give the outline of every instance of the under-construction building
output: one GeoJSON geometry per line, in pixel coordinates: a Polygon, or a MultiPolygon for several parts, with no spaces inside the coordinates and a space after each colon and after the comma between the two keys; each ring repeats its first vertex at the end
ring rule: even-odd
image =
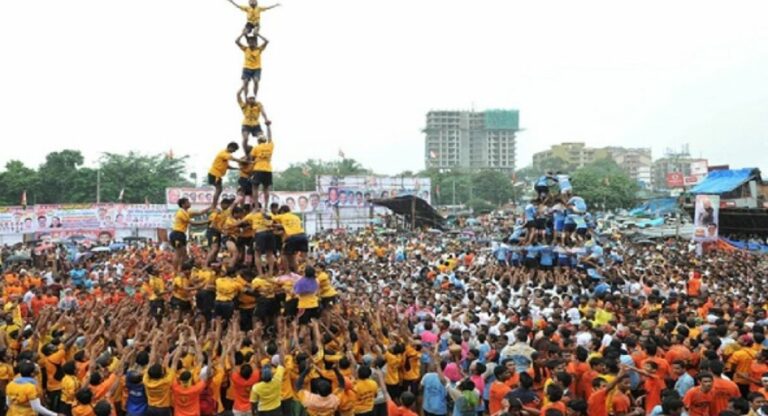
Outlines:
{"type": "Polygon", "coordinates": [[[519,110],[487,110],[482,112],[468,111],[431,111],[427,113],[425,149],[425,164],[427,168],[448,169],[459,168],[473,170],[489,169],[512,173],[515,169],[515,154],[516,134],[519,130],[519,110]]]}

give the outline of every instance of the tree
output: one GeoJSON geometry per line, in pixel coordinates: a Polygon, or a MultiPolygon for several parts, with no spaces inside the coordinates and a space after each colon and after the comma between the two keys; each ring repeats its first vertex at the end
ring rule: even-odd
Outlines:
{"type": "Polygon", "coordinates": [[[292,164],[286,169],[275,176],[274,189],[280,191],[305,191],[314,189],[318,176],[329,175],[342,177],[344,176],[369,175],[373,173],[354,159],[344,159],[337,161],[326,162],[321,160],[311,159],[303,163],[296,163],[292,164]]]}
{"type": "Polygon", "coordinates": [[[78,169],[84,164],[84,159],[80,151],[74,150],[65,150],[50,153],[46,156],[46,160],[38,169],[39,184],[35,192],[34,203],[50,203],[55,204],[69,202],[79,203],[84,202],[90,202],[95,199],[97,178],[95,171],[88,169],[78,169]]]}
{"type": "Polygon", "coordinates": [[[495,206],[500,206],[510,201],[513,196],[513,189],[510,177],[503,173],[498,171],[486,170],[476,172],[472,176],[472,194],[473,198],[477,198],[488,202],[495,206]]]}
{"type": "Polygon", "coordinates": [[[35,191],[37,184],[37,173],[32,169],[25,166],[22,162],[15,160],[11,160],[6,163],[4,172],[0,173],[0,204],[5,205],[16,205],[20,204],[22,192],[28,192],[29,203],[34,203],[32,197],[35,191]]]}
{"type": "Polygon", "coordinates": [[[627,208],[635,202],[635,196],[638,189],[637,183],[631,180],[626,174],[612,159],[600,159],[575,171],[571,177],[575,194],[583,197],[588,204],[606,208],[606,209],[627,208]]]}
{"type": "Polygon", "coordinates": [[[169,187],[186,186],[194,185],[187,180],[184,173],[186,169],[186,157],[178,158],[169,157],[165,154],[145,155],[134,152],[130,152],[125,155],[110,153],[104,153],[100,160],[102,201],[116,202],[121,190],[124,190],[124,203],[143,203],[146,199],[153,203],[163,203],[165,199],[165,189],[169,187]]]}
{"type": "Polygon", "coordinates": [[[540,175],[547,171],[558,172],[573,172],[577,166],[567,163],[564,159],[554,156],[543,160],[539,163],[533,166],[537,172],[537,175],[540,175]]]}

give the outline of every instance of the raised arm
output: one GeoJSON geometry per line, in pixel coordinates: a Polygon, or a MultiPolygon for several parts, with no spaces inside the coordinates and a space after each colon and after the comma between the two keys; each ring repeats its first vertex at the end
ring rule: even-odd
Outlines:
{"type": "Polygon", "coordinates": [[[265,7],[262,9],[263,11],[270,10],[274,8],[278,7],[282,4],[279,3],[276,3],[276,4],[269,6],[265,7]]]}
{"type": "Polygon", "coordinates": [[[227,0],[228,2],[239,9],[242,7],[236,3],[232,0],[227,0]]]}
{"type": "Polygon", "coordinates": [[[261,110],[261,114],[265,121],[265,123],[267,126],[271,125],[271,121],[270,121],[268,116],[266,112],[263,104],[259,102],[258,104],[261,110]]]}
{"type": "Polygon", "coordinates": [[[242,43],[242,39],[245,35],[245,33],[241,33],[236,39],[235,44],[242,50],[243,50],[247,47],[242,43]]]}
{"type": "Polygon", "coordinates": [[[260,51],[264,51],[269,43],[269,40],[264,37],[260,34],[256,35],[261,38],[263,41],[259,48],[260,51]]]}
{"type": "Polygon", "coordinates": [[[242,109],[243,105],[244,107],[245,101],[243,97],[247,92],[241,89],[237,91],[237,100],[238,104],[242,109]]]}

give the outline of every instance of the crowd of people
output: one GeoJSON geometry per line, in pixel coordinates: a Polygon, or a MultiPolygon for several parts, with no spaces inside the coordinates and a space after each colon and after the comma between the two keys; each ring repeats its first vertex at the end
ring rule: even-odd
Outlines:
{"type": "Polygon", "coordinates": [[[246,58],[237,99],[243,112],[242,143],[233,142],[215,156],[208,180],[217,189],[210,207],[195,211],[187,198],[179,198],[168,243],[143,242],[69,261],[50,250],[37,265],[4,263],[0,288],[0,415],[243,416],[448,416],[574,416],[677,415],[704,416],[768,415],[768,360],[766,279],[768,267],[765,257],[738,250],[696,253],[686,241],[673,239],[640,246],[619,235],[599,236],[584,199],[574,194],[568,175],[548,173],[535,182],[536,197],[517,215],[492,223],[482,217],[476,231],[491,238],[461,239],[427,229],[380,235],[373,226],[354,232],[324,232],[308,238],[300,219],[289,207],[269,203],[274,147],[270,121],[257,97],[261,75],[261,55],[269,42],[260,34],[262,7],[254,0],[244,7],[229,0],[247,14],[248,23],[236,41],[246,58]],[[230,168],[240,170],[238,197],[220,200],[223,179],[230,168]],[[200,245],[187,239],[191,226],[206,226],[206,242],[200,245]]]}

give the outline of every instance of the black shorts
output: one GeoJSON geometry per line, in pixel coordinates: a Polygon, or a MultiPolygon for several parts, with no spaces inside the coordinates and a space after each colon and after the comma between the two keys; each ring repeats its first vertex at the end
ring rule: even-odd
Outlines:
{"type": "Polygon", "coordinates": [[[196,294],[196,298],[197,308],[206,319],[210,320],[213,316],[214,307],[215,301],[215,291],[210,289],[205,289],[200,291],[196,294]]]}
{"type": "Polygon", "coordinates": [[[222,178],[216,176],[209,173],[208,176],[208,184],[212,186],[218,186],[222,184],[222,178]]]}
{"type": "Polygon", "coordinates": [[[537,193],[538,194],[547,194],[549,191],[549,187],[547,186],[535,186],[534,189],[537,193]]]}
{"type": "Polygon", "coordinates": [[[282,235],[273,234],[274,238],[274,241],[275,253],[281,253],[283,250],[283,240],[282,235]]]}
{"type": "Polygon", "coordinates": [[[257,252],[261,254],[275,253],[276,249],[275,237],[272,232],[266,231],[268,232],[260,232],[255,235],[255,247],[257,252]]]}
{"type": "Polygon", "coordinates": [[[272,187],[273,183],[273,176],[272,172],[260,171],[255,171],[251,176],[251,183],[256,186],[272,187]]]}
{"type": "Polygon", "coordinates": [[[535,223],[535,228],[538,230],[544,230],[546,229],[547,219],[545,218],[536,218],[535,223]]]}
{"type": "Polygon", "coordinates": [[[252,187],[251,180],[248,178],[240,177],[238,181],[239,186],[239,190],[243,195],[250,196],[252,195],[252,187]]]}
{"type": "Polygon", "coordinates": [[[312,319],[319,319],[320,315],[320,310],[317,306],[316,308],[303,309],[299,318],[299,324],[305,325],[310,323],[312,319]]]}
{"type": "Polygon", "coordinates": [[[338,297],[336,296],[330,296],[332,297],[321,298],[321,308],[324,309],[328,309],[332,307],[336,302],[338,297]]]}
{"type": "Polygon", "coordinates": [[[236,244],[239,250],[243,250],[248,247],[251,251],[253,248],[253,241],[254,241],[253,237],[238,237],[237,240],[236,244]]]}
{"type": "Polygon", "coordinates": [[[292,255],[298,253],[306,253],[309,251],[308,247],[309,245],[308,240],[305,234],[297,234],[286,239],[283,246],[283,250],[286,255],[292,255]]]}
{"type": "Polygon", "coordinates": [[[174,248],[178,248],[185,247],[187,243],[187,238],[186,234],[178,231],[172,231],[169,236],[169,240],[171,244],[174,248]]]}
{"type": "Polygon", "coordinates": [[[221,232],[217,230],[212,228],[208,228],[206,231],[206,236],[208,244],[209,247],[213,245],[214,244],[219,244],[221,241],[221,232]]]}
{"type": "Polygon", "coordinates": [[[192,305],[190,301],[186,301],[175,297],[172,297],[170,301],[170,305],[171,309],[175,310],[179,310],[183,312],[190,312],[192,309],[192,305]]]}
{"type": "Polygon", "coordinates": [[[261,68],[255,69],[253,69],[243,68],[242,76],[242,80],[247,81],[245,80],[250,80],[259,81],[261,77],[261,68]]]}
{"type": "Polygon", "coordinates": [[[576,229],[576,224],[574,223],[567,223],[565,224],[564,225],[564,231],[568,233],[571,233],[575,231],[576,229]]]}
{"type": "Polygon", "coordinates": [[[250,32],[251,31],[255,28],[261,27],[259,23],[255,23],[247,22],[245,26],[246,31],[250,32]]]}
{"type": "Polygon", "coordinates": [[[242,132],[246,132],[253,136],[258,136],[262,134],[262,129],[260,124],[258,125],[252,126],[242,125],[242,129],[241,130],[242,132]]]}
{"type": "Polygon", "coordinates": [[[233,301],[216,301],[214,308],[215,316],[221,318],[226,321],[227,321],[233,317],[235,306],[233,301]]]}
{"type": "Polygon", "coordinates": [[[257,303],[256,312],[256,316],[260,318],[277,316],[279,313],[280,304],[276,298],[260,298],[257,303]]]}
{"type": "Polygon", "coordinates": [[[298,300],[299,299],[295,298],[289,300],[284,303],[284,315],[287,317],[294,317],[297,315],[298,311],[298,300]]]}
{"type": "Polygon", "coordinates": [[[165,303],[163,299],[149,300],[150,312],[151,316],[156,318],[163,317],[165,310],[165,303]]]}

